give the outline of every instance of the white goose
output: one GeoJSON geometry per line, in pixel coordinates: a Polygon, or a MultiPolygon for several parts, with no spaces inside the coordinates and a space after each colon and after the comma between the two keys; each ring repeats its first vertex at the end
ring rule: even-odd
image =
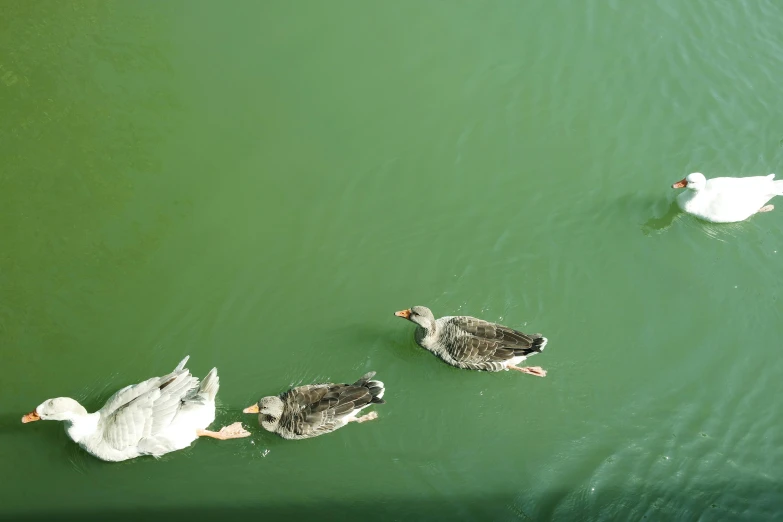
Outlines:
{"type": "Polygon", "coordinates": [[[691,173],[686,178],[673,184],[671,188],[686,188],[687,190],[677,196],[677,203],[683,211],[710,222],[723,223],[742,221],[759,212],[773,211],[774,205],[764,205],[775,196],[783,194],[783,180],[774,181],[775,174],[763,176],[740,178],[723,177],[707,180],[702,173],[691,173]]]}
{"type": "Polygon", "coordinates": [[[204,436],[223,440],[250,436],[239,421],[216,432],[205,430],[215,420],[215,399],[219,386],[216,367],[212,369],[201,383],[184,367],[190,357],[185,357],[170,374],[125,387],[114,394],[98,412],[90,413],[74,399],[64,397],[47,400],[21,419],[24,424],[39,420],[57,420],[65,422],[68,436],[88,452],[104,461],[121,461],[144,455],[159,457],[170,452],[186,448],[199,437],[204,436]]]}

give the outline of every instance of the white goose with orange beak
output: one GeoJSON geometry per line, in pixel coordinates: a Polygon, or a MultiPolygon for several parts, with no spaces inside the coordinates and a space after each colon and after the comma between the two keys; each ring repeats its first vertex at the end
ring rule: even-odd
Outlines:
{"type": "Polygon", "coordinates": [[[205,429],[215,420],[215,399],[219,386],[217,371],[214,367],[202,381],[192,376],[185,366],[188,360],[187,356],[171,373],[123,388],[113,395],[99,411],[90,413],[74,399],[63,397],[46,400],[21,419],[23,423],[45,420],[64,421],[69,437],[94,456],[106,461],[121,461],[144,455],[159,457],[167,453],[186,448],[199,437],[209,437],[223,440],[250,436],[239,421],[216,432],[205,429]]]}
{"type": "Polygon", "coordinates": [[[774,196],[783,195],[783,180],[774,181],[775,174],[743,178],[721,177],[708,180],[699,172],[690,174],[683,179],[673,184],[671,188],[686,188],[677,198],[678,206],[685,212],[714,223],[731,223],[745,220],[757,213],[774,210],[774,205],[766,205],[774,196]]]}

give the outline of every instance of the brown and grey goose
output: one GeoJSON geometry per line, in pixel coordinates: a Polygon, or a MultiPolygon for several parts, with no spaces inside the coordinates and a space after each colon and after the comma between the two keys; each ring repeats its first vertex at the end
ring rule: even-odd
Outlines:
{"type": "Polygon", "coordinates": [[[542,377],[546,376],[546,371],[539,367],[518,367],[517,365],[529,357],[541,352],[547,344],[547,339],[540,334],[525,334],[502,325],[467,316],[449,316],[436,319],[429,308],[422,306],[415,306],[409,309],[396,312],[396,316],[404,318],[418,325],[415,334],[415,340],[420,346],[433,353],[452,366],[467,369],[495,372],[503,370],[513,370],[542,377]]]}
{"type": "Polygon", "coordinates": [[[260,425],[265,429],[286,439],[305,439],[332,432],[351,422],[363,422],[377,418],[377,413],[373,411],[359,418],[360,411],[374,404],[384,404],[383,396],[385,391],[383,382],[372,379],[376,372],[369,372],[352,384],[318,384],[296,387],[277,396],[262,397],[257,403],[245,409],[243,413],[258,413],[260,425]]]}

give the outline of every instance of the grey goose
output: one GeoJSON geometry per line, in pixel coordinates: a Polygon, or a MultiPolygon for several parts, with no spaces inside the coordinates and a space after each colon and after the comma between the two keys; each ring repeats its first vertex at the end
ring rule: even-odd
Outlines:
{"type": "Polygon", "coordinates": [[[547,339],[540,334],[529,335],[502,325],[468,316],[449,316],[436,319],[429,308],[422,306],[415,306],[409,309],[396,312],[396,316],[406,319],[416,324],[415,339],[419,345],[439,357],[448,364],[460,368],[493,372],[505,370],[513,370],[541,377],[546,376],[546,371],[539,367],[522,367],[516,366],[529,357],[541,352],[547,344],[547,339]]]}
{"type": "Polygon", "coordinates": [[[245,409],[243,413],[257,413],[260,425],[266,430],[287,439],[305,439],[332,432],[352,422],[360,423],[377,418],[377,413],[373,411],[363,416],[357,416],[364,409],[375,404],[384,404],[383,396],[385,391],[383,382],[373,379],[375,372],[369,372],[352,384],[336,384],[332,383],[308,385],[296,387],[277,396],[262,397],[257,403],[245,409]]]}

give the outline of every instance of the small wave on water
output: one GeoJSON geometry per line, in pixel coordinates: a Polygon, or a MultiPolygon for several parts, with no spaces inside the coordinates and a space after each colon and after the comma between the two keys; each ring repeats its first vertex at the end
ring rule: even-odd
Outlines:
{"type": "Polygon", "coordinates": [[[551,459],[535,481],[515,499],[515,504],[536,518],[565,517],[567,513],[579,512],[583,520],[632,519],[668,520],[711,519],[769,519],[775,517],[783,498],[777,479],[777,468],[783,459],[782,441],[777,432],[778,406],[768,394],[776,385],[783,370],[783,359],[759,360],[751,352],[753,345],[738,345],[731,360],[724,356],[715,361],[697,349],[679,363],[679,369],[675,374],[653,376],[619,407],[606,412],[587,429],[581,437],[566,444],[557,458],[551,459]],[[708,375],[721,375],[720,379],[710,380],[708,375]],[[615,426],[622,426],[622,434],[616,431],[615,426]]]}

